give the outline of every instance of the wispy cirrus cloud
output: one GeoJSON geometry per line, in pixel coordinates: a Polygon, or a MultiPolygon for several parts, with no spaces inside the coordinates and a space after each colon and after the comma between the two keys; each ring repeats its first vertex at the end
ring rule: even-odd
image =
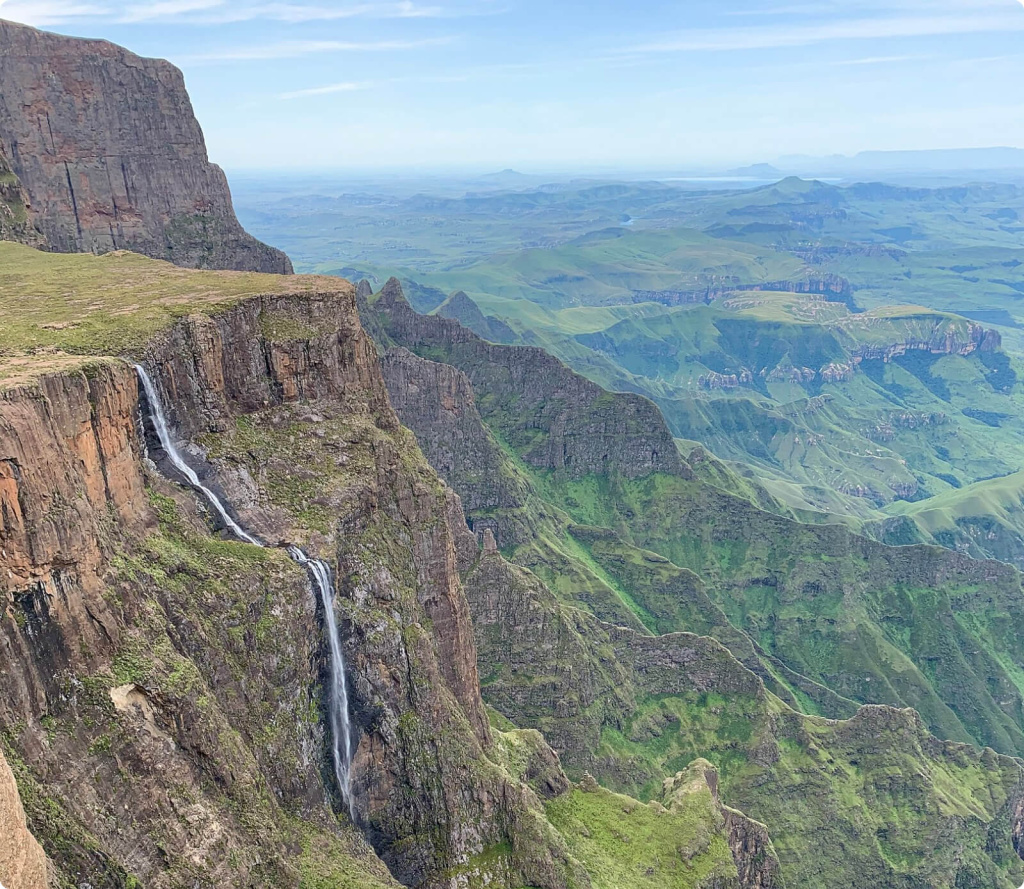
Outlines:
{"type": "Polygon", "coordinates": [[[282,100],[293,100],[303,98],[358,91],[370,88],[372,84],[368,82],[344,82],[287,92],[281,94],[277,97],[282,100]]]}
{"type": "Polygon", "coordinates": [[[831,62],[833,66],[866,66],[892,64],[915,61],[926,61],[934,58],[934,56],[924,55],[893,55],[891,56],[875,56],[852,59],[844,59],[831,62]]]}
{"type": "Polygon", "coordinates": [[[250,21],[264,21],[296,24],[357,18],[402,19],[455,18],[473,11],[456,6],[425,5],[413,1],[344,3],[243,2],[243,0],[147,0],[143,2],[118,2],[96,3],[79,0],[0,0],[0,17],[35,26],[66,24],[85,19],[100,19],[119,24],[141,24],[159,22],[205,25],[226,24],[250,21]]]}
{"type": "Polygon", "coordinates": [[[0,17],[32,26],[41,27],[60,24],[78,18],[111,15],[113,11],[110,7],[76,0],[0,0],[0,17]]]}
{"type": "Polygon", "coordinates": [[[838,41],[947,36],[957,34],[1024,31],[1024,18],[1018,14],[993,9],[989,14],[926,16],[884,16],[854,19],[832,20],[803,25],[792,23],[780,26],[697,29],[679,32],[660,39],[627,47],[625,53],[654,53],[732,51],[793,48],[838,41]]]}
{"type": "Polygon", "coordinates": [[[277,98],[285,101],[361,91],[384,85],[414,82],[418,84],[431,83],[446,84],[463,83],[472,79],[466,73],[455,75],[438,75],[407,77],[393,77],[375,81],[343,82],[291,91],[279,94],[277,98]]]}
{"type": "MultiPolygon", "coordinates": [[[[389,3],[367,3],[336,5],[297,4],[284,2],[264,3],[229,3],[219,0],[198,16],[187,16],[197,23],[206,24],[226,24],[250,21],[272,21],[293,24],[363,18],[400,19],[454,17],[456,11],[437,6],[420,5],[409,1],[389,3]]],[[[160,17],[183,18],[179,15],[160,17]]]]}
{"type": "Polygon", "coordinates": [[[415,40],[372,41],[368,42],[328,40],[291,40],[275,43],[242,47],[232,47],[201,54],[178,58],[177,61],[193,63],[205,63],[288,59],[317,54],[334,53],[357,53],[411,50],[426,47],[450,44],[454,37],[438,37],[415,40]]]}

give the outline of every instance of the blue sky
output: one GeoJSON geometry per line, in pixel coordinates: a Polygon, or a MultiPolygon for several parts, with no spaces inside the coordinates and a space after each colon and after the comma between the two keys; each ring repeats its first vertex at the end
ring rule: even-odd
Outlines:
{"type": "Polygon", "coordinates": [[[0,16],[71,34],[111,39],[143,55],[167,57],[183,69],[214,160],[231,169],[343,169],[394,167],[553,170],[559,169],[723,167],[796,153],[820,155],[864,150],[1024,145],[1024,0],[693,0],[689,2],[576,0],[143,0],[0,0],[0,16]]]}

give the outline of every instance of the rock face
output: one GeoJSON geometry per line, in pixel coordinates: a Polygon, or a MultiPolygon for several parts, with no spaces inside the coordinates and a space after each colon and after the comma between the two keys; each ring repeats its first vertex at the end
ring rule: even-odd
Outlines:
{"type": "Polygon", "coordinates": [[[0,148],[0,240],[10,240],[41,247],[44,241],[38,231],[32,226],[29,218],[28,197],[25,191],[10,165],[9,161],[0,148]]]}
{"type": "Polygon", "coordinates": [[[264,539],[295,541],[334,566],[356,733],[353,803],[360,832],[337,824],[328,803],[346,812],[333,787],[320,714],[327,653],[307,576],[280,550],[212,540],[199,502],[148,469],[138,428],[138,392],[133,370],[120,360],[97,360],[5,390],[0,405],[0,605],[0,728],[32,793],[29,820],[65,882],[108,888],[125,884],[275,886],[307,885],[311,866],[327,885],[445,887],[469,878],[495,887],[586,888],[589,879],[544,817],[541,799],[569,788],[556,757],[537,734],[508,739],[491,731],[480,695],[474,639],[459,571],[477,552],[456,497],[440,483],[390,409],[372,343],[359,326],[353,290],[340,282],[338,293],[248,299],[213,316],[192,315],[150,341],[145,357],[177,431],[202,443],[212,462],[193,446],[195,465],[264,539]],[[504,756],[510,742],[526,755],[522,774],[504,756]]]}
{"type": "Polygon", "coordinates": [[[185,266],[291,273],[288,257],[250,237],[236,221],[224,172],[208,161],[203,134],[194,116],[181,73],[166,61],[143,59],[107,42],[68,38],[0,20],[0,188],[4,188],[3,157],[27,197],[27,218],[36,233],[12,232],[18,240],[42,239],[58,252],[105,252],[124,248],[185,266]]]}
{"type": "Polygon", "coordinates": [[[2,752],[0,752],[0,837],[4,837],[0,849],[0,884],[9,889],[47,889],[48,878],[46,857],[38,843],[28,830],[24,812],[13,774],[2,752]]]}
{"type": "Polygon", "coordinates": [[[472,386],[467,376],[449,365],[423,360],[402,347],[389,349],[381,358],[382,373],[394,408],[404,424],[416,433],[418,442],[434,468],[458,492],[476,530],[489,529],[499,540],[501,546],[514,546],[526,542],[536,531],[536,508],[530,508],[535,499],[530,484],[510,467],[497,441],[484,424],[476,407],[472,386]]]}
{"type": "Polygon", "coordinates": [[[491,404],[492,414],[502,414],[502,432],[513,445],[530,441],[524,456],[528,464],[576,479],[592,473],[620,474],[631,479],[657,472],[685,472],[685,466],[655,404],[637,395],[613,395],[568,369],[564,364],[537,347],[493,346],[451,319],[416,314],[405,299],[398,281],[394,278],[385,285],[373,304],[386,334],[413,352],[441,348],[460,354],[457,362],[475,388],[504,393],[501,403],[491,404]]]}

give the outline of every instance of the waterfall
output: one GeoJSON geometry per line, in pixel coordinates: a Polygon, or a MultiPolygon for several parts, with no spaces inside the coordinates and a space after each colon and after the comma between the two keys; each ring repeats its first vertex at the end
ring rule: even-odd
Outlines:
{"type": "Polygon", "coordinates": [[[149,413],[159,442],[175,469],[185,477],[191,487],[202,494],[223,522],[238,539],[257,546],[263,546],[258,540],[244,530],[230,515],[222,502],[213,491],[202,484],[197,475],[184,460],[173,441],[163,408],[155,385],[142,366],[136,365],[135,369],[144,389],[149,407],[149,413]]]}
{"type": "MultiPolygon", "coordinates": [[[[331,681],[328,697],[334,771],[338,786],[354,823],[355,814],[351,791],[352,741],[353,729],[350,718],[344,659],[334,607],[334,589],[330,567],[325,561],[311,558],[299,547],[291,545],[287,550],[290,557],[306,570],[319,595],[323,607],[327,639],[329,644],[331,681]]],[[[149,409],[149,415],[161,447],[174,467],[187,481],[190,486],[204,497],[228,529],[240,540],[262,548],[262,543],[242,528],[232,517],[219,497],[201,482],[197,474],[184,460],[174,442],[158,392],[152,380],[142,366],[135,365],[136,372],[144,390],[149,409]]]]}
{"type": "Polygon", "coordinates": [[[297,563],[306,567],[320,593],[329,643],[331,648],[331,685],[329,699],[329,710],[331,718],[332,751],[336,779],[353,821],[355,817],[351,793],[352,729],[349,714],[348,694],[343,653],[341,647],[334,606],[334,588],[329,566],[321,560],[311,559],[298,547],[290,546],[288,552],[297,563]]]}

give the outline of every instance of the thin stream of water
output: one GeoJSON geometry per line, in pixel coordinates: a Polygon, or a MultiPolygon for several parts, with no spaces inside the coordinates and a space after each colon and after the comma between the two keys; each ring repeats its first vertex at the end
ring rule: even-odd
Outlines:
{"type": "MultiPolygon", "coordinates": [[[[334,771],[338,786],[353,822],[355,814],[351,791],[352,742],[353,730],[349,714],[349,706],[344,657],[334,607],[334,587],[330,567],[326,562],[309,557],[299,546],[288,546],[289,556],[306,570],[319,595],[324,612],[326,636],[329,644],[331,681],[328,698],[334,771]]],[[[187,481],[190,486],[204,497],[227,528],[240,540],[259,547],[265,546],[235,521],[220,498],[201,482],[194,470],[186,463],[174,442],[156,386],[143,367],[134,365],[146,396],[151,421],[161,447],[174,467],[187,481]]]]}

